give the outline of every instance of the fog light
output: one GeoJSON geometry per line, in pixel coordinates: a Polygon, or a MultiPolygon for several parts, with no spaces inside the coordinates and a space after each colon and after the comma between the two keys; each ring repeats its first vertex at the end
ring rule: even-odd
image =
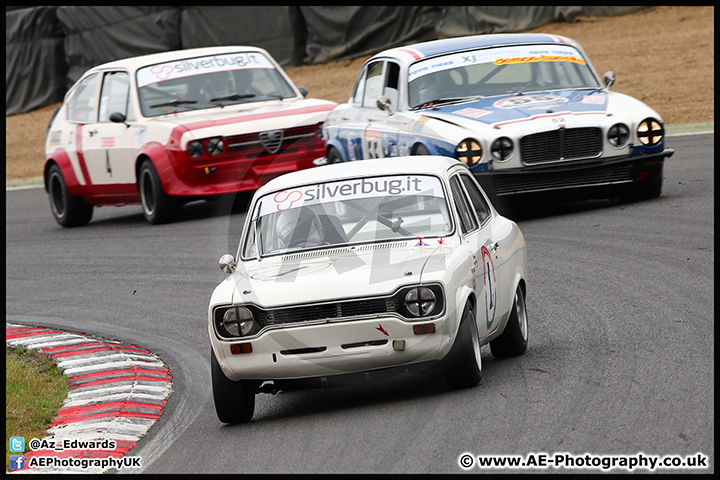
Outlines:
{"type": "Polygon", "coordinates": [[[398,351],[404,351],[405,349],[405,340],[393,340],[392,344],[393,348],[393,350],[398,351]]]}
{"type": "Polygon", "coordinates": [[[413,331],[415,335],[430,334],[435,333],[436,329],[435,330],[435,325],[434,323],[430,323],[428,324],[418,325],[414,325],[413,327],[413,331]]]}
{"type": "Polygon", "coordinates": [[[231,353],[234,354],[252,353],[252,344],[250,343],[244,343],[240,344],[232,344],[230,347],[231,353]]]}

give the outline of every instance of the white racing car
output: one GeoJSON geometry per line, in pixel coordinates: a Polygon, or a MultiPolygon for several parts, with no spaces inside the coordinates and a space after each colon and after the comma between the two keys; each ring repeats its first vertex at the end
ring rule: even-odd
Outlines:
{"type": "Polygon", "coordinates": [[[527,346],[526,280],[527,260],[525,240],[516,223],[498,214],[465,164],[441,156],[416,156],[332,165],[291,173],[271,181],[256,192],[250,205],[236,256],[223,255],[219,267],[229,275],[213,292],[208,312],[214,402],[219,419],[227,423],[247,422],[252,418],[256,393],[326,385],[353,378],[353,373],[403,371],[408,366],[440,361],[449,388],[475,387],[481,381],[481,345],[489,343],[493,355],[500,358],[522,354],[527,346]]]}
{"type": "Polygon", "coordinates": [[[90,222],[95,206],[141,204],[146,221],[154,225],[179,219],[184,203],[196,200],[210,200],[254,190],[271,179],[284,173],[312,167],[313,160],[323,155],[322,124],[335,103],[306,97],[307,89],[296,86],[266,50],[245,46],[224,46],[172,51],[118,60],[89,69],[66,94],[64,103],[49,122],[45,147],[44,181],[54,219],[63,227],[81,226],[90,222]]]}

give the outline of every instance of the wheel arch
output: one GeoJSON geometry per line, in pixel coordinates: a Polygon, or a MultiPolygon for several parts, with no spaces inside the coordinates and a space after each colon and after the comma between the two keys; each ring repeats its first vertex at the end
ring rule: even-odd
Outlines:
{"type": "Polygon", "coordinates": [[[49,192],[48,185],[48,174],[53,165],[57,165],[60,169],[67,189],[70,194],[77,196],[85,194],[84,188],[79,182],[76,176],[68,155],[63,149],[58,149],[50,156],[45,161],[43,173],[43,182],[46,193],[49,192]]]}
{"type": "Polygon", "coordinates": [[[143,146],[136,159],[135,168],[135,173],[136,183],[139,183],[139,174],[142,164],[147,160],[151,161],[157,173],[159,180],[166,192],[169,192],[170,180],[176,176],[174,163],[169,152],[160,143],[152,142],[143,146]]]}
{"type": "Polygon", "coordinates": [[[349,159],[348,153],[344,147],[341,141],[336,138],[331,138],[327,143],[325,148],[326,156],[328,156],[331,148],[334,148],[339,154],[343,160],[343,162],[347,162],[349,159]]]}

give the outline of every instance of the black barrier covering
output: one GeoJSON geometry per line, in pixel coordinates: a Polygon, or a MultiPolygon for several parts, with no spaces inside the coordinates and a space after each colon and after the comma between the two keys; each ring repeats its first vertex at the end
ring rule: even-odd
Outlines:
{"type": "Polygon", "coordinates": [[[86,70],[100,64],[119,59],[177,49],[181,48],[179,30],[180,9],[176,7],[106,7],[73,6],[69,7],[58,7],[57,12],[58,21],[66,33],[65,40],[65,59],[68,65],[67,84],[68,89],[86,70]]]}
{"type": "Polygon", "coordinates": [[[183,7],[181,19],[181,42],[183,48],[191,48],[222,45],[248,45],[266,49],[278,63],[284,66],[292,64],[293,54],[293,33],[288,6],[269,6],[265,7],[247,6],[245,7],[183,7]]]}
{"type": "Polygon", "coordinates": [[[590,17],[596,16],[619,15],[633,12],[646,7],[631,6],[625,7],[579,6],[454,6],[446,8],[436,31],[438,38],[453,37],[478,34],[519,32],[536,28],[554,21],[563,21],[574,22],[581,14],[590,17]]]}
{"type": "Polygon", "coordinates": [[[6,116],[24,112],[62,101],[66,90],[65,77],[67,66],[63,57],[63,34],[55,15],[57,7],[33,7],[6,11],[6,116]]]}
{"type": "Polygon", "coordinates": [[[394,46],[451,36],[498,32],[515,32],[537,27],[553,21],[571,21],[581,14],[592,16],[625,14],[645,7],[497,7],[363,6],[312,7],[298,6],[200,6],[184,7],[162,6],[60,6],[56,7],[6,7],[6,115],[21,113],[61,101],[65,92],[88,68],[117,59],[177,49],[229,44],[250,45],[265,48],[282,65],[298,65],[366,55],[394,46]]]}
{"type": "Polygon", "coordinates": [[[394,6],[338,6],[334,7],[299,7],[307,27],[307,40],[306,51],[308,63],[320,63],[344,57],[368,54],[387,48],[408,43],[436,39],[435,28],[443,13],[439,7],[415,6],[404,7],[394,6]]]}

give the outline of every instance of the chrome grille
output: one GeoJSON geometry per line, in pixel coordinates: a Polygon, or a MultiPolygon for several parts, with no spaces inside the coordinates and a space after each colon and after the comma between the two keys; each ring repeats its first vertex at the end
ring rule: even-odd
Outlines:
{"type": "Polygon", "coordinates": [[[527,135],[520,140],[520,151],[523,164],[530,165],[599,157],[602,152],[602,129],[594,127],[585,127],[581,128],[561,128],[556,130],[527,135]]]}
{"type": "Polygon", "coordinates": [[[378,314],[392,313],[398,311],[398,301],[396,297],[367,299],[347,301],[334,303],[265,310],[258,312],[258,321],[265,326],[292,323],[298,323],[319,320],[378,314]]]}

